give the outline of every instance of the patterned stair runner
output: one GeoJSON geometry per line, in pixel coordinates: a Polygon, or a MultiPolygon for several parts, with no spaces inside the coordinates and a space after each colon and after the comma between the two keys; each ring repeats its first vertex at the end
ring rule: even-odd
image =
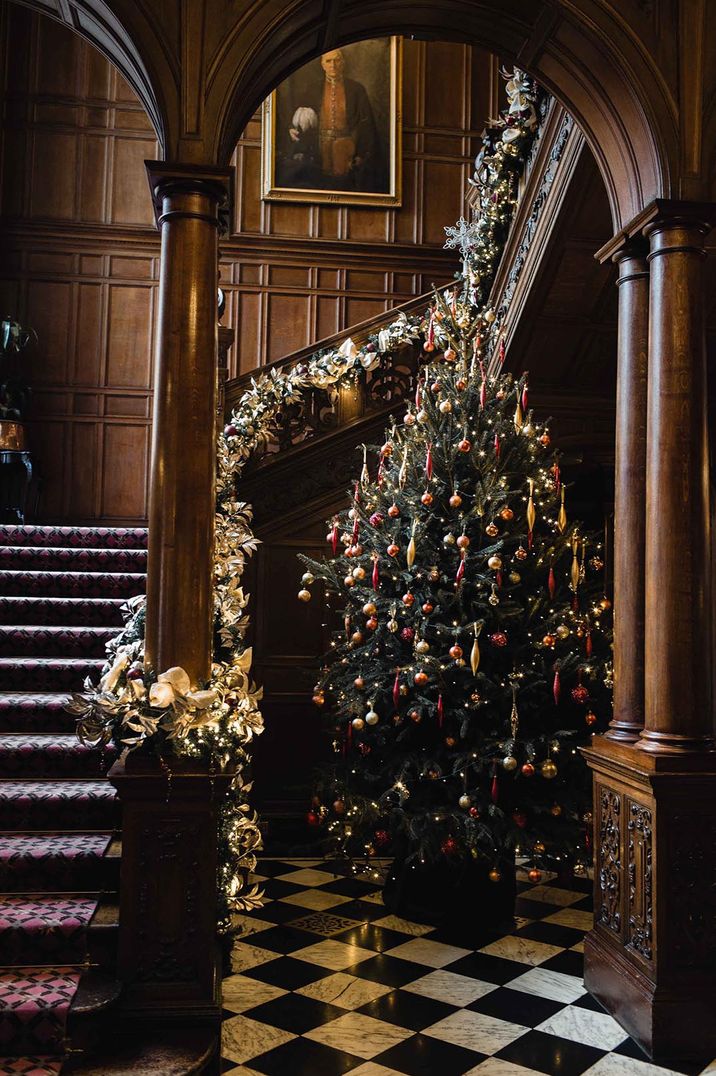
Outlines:
{"type": "Polygon", "coordinates": [[[103,666],[106,645],[122,625],[121,607],[126,599],[145,591],[146,530],[74,527],[0,526],[0,948],[4,967],[0,974],[0,1073],[46,1076],[59,1073],[68,1044],[68,1020],[86,969],[111,961],[112,945],[107,930],[119,876],[119,803],[105,775],[114,758],[113,749],[97,750],[79,744],[74,733],[74,718],[63,709],[69,692],[81,689],[86,676],[97,678],[103,666]]]}

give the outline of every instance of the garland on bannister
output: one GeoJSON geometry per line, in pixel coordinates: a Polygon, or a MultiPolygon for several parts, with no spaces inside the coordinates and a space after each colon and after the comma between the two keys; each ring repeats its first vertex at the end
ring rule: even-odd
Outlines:
{"type": "MultiPolygon", "coordinates": [[[[393,352],[403,345],[420,343],[430,350],[446,350],[449,342],[432,306],[422,317],[401,315],[359,347],[349,338],[338,348],[319,351],[308,361],[283,372],[273,369],[256,379],[241,398],[217,444],[217,504],[214,563],[215,656],[209,682],[193,691],[186,671],[178,667],[159,672],[144,667],[144,597],[131,600],[124,607],[125,627],[108,646],[108,661],[98,686],[87,680],[82,694],[74,694],[67,707],[77,716],[79,739],[90,744],[114,743],[122,752],[144,749],[167,759],[172,755],[203,759],[218,771],[229,767],[235,771],[231,793],[222,810],[219,829],[220,929],[230,930],[232,914],[259,905],[263,894],[249,880],[261,842],[257,817],[246,800],[251,789],[248,748],[264,728],[259,708],[262,692],[249,679],[252,651],[244,642],[249,620],[246,611],[249,597],[240,585],[245,563],[259,544],[251,531],[252,508],[236,498],[237,482],[249,457],[266,448],[276,416],[312,388],[337,388],[354,384],[368,372],[389,363],[393,352]]],[[[448,246],[460,247],[472,305],[485,304],[517,199],[517,181],[536,131],[535,86],[517,69],[508,76],[508,107],[485,134],[473,182],[479,188],[480,218],[470,225],[461,219],[457,229],[448,229],[448,246]]],[[[494,322],[494,315],[486,310],[485,321],[494,322]]]]}

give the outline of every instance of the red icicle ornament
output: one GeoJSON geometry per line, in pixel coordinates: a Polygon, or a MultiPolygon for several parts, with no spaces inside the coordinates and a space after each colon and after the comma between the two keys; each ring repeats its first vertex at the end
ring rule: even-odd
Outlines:
{"type": "Polygon", "coordinates": [[[528,387],[526,382],[523,389],[521,400],[522,411],[526,414],[528,407],[528,387]]]}
{"type": "Polygon", "coordinates": [[[491,785],[491,799],[494,804],[497,804],[499,797],[499,784],[498,780],[497,767],[495,766],[493,770],[493,773],[491,785]]]}
{"type": "Polygon", "coordinates": [[[372,585],[374,590],[377,591],[380,585],[379,570],[379,566],[378,557],[376,556],[374,560],[372,574],[372,585]]]}
{"type": "Polygon", "coordinates": [[[528,544],[528,549],[532,550],[533,542],[533,532],[532,530],[528,530],[527,536],[528,544]]]}
{"type": "Polygon", "coordinates": [[[433,473],[432,444],[433,443],[428,443],[426,455],[425,470],[427,480],[430,481],[432,477],[433,473]]]}
{"type": "Polygon", "coordinates": [[[444,710],[443,699],[442,694],[439,694],[437,704],[438,727],[442,730],[444,719],[444,710]]]}
{"type": "Polygon", "coordinates": [[[498,352],[498,356],[500,367],[504,365],[506,353],[506,348],[505,343],[504,336],[501,336],[500,339],[498,352]]]}
{"type": "Polygon", "coordinates": [[[384,458],[385,457],[381,456],[377,472],[376,481],[379,487],[383,484],[384,478],[384,458]]]}
{"type": "Polygon", "coordinates": [[[560,701],[561,689],[561,681],[559,667],[556,665],[553,686],[553,694],[555,705],[558,706],[560,701]]]}
{"type": "Polygon", "coordinates": [[[555,492],[559,494],[561,487],[561,475],[559,465],[555,462],[552,469],[554,486],[555,492]]]}
{"type": "Polygon", "coordinates": [[[422,405],[422,379],[418,379],[416,384],[415,399],[415,405],[417,410],[420,410],[422,405]]]}
{"type": "Polygon", "coordinates": [[[459,587],[464,576],[465,570],[465,557],[463,552],[456,574],[455,581],[455,586],[459,587]]]}
{"type": "Polygon", "coordinates": [[[591,657],[593,649],[592,638],[591,631],[587,631],[586,635],[585,644],[585,651],[587,657],[591,657]]]}
{"type": "Polygon", "coordinates": [[[501,445],[500,438],[498,433],[495,434],[494,444],[495,456],[498,461],[500,457],[501,445]]]}
{"type": "Polygon", "coordinates": [[[330,536],[330,542],[334,558],[337,554],[338,545],[339,539],[339,526],[337,521],[334,521],[330,536]]]}
{"type": "Polygon", "coordinates": [[[359,520],[357,516],[354,520],[352,535],[352,544],[356,546],[359,533],[359,520]]]}
{"type": "Polygon", "coordinates": [[[479,401],[480,403],[480,409],[483,411],[486,405],[487,393],[486,383],[484,379],[483,379],[481,384],[479,401]]]}
{"type": "Polygon", "coordinates": [[[395,709],[397,710],[399,706],[400,694],[400,678],[399,669],[396,669],[396,673],[392,693],[393,700],[395,709]]]}
{"type": "Polygon", "coordinates": [[[496,586],[499,590],[502,587],[503,579],[501,570],[496,573],[495,580],[496,586]]]}
{"type": "Polygon", "coordinates": [[[553,568],[554,567],[550,566],[548,577],[548,588],[550,599],[554,599],[556,588],[556,581],[553,568]]]}

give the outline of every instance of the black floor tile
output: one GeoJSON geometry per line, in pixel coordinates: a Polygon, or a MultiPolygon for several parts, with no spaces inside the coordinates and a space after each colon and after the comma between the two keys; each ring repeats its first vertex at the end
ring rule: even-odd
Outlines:
{"type": "Polygon", "coordinates": [[[530,966],[525,964],[477,952],[462,958],[447,966],[446,970],[467,976],[475,979],[500,985],[508,982],[530,970],[530,966]]]}
{"type": "Polygon", "coordinates": [[[576,1042],[534,1030],[532,1030],[504,1048],[495,1055],[498,1058],[554,1076],[578,1076],[608,1052],[576,1042]]]}
{"type": "Polygon", "coordinates": [[[242,973],[249,977],[288,990],[296,990],[330,974],[329,970],[289,956],[283,956],[242,973]]]}
{"type": "Polygon", "coordinates": [[[434,969],[425,966],[417,963],[403,960],[383,954],[379,954],[344,970],[346,973],[391,987],[399,987],[416,980],[434,969]]]}
{"type": "Polygon", "coordinates": [[[409,1076],[460,1076],[486,1059],[484,1055],[425,1035],[417,1034],[373,1058],[373,1062],[396,1070],[409,1076]]]}
{"type": "Polygon", "coordinates": [[[516,915],[526,918],[536,920],[544,918],[560,910],[560,906],[540,901],[529,899],[529,894],[525,894],[517,898],[515,906],[515,911],[516,915]]]}
{"type": "Polygon", "coordinates": [[[612,1052],[617,1055],[639,1060],[651,1064],[660,1064],[669,1069],[684,1076],[697,1076],[712,1059],[709,1055],[698,1061],[678,1061],[672,1060],[659,1062],[651,1059],[634,1040],[628,1038],[612,1052]]]}
{"type": "Polygon", "coordinates": [[[271,878],[300,869],[294,865],[282,860],[261,859],[257,866],[256,874],[267,878],[271,878]]]}
{"type": "Polygon", "coordinates": [[[361,1059],[305,1038],[297,1038],[245,1063],[251,1069],[269,1076],[320,1076],[339,1076],[364,1063],[361,1059]]]}
{"type": "Polygon", "coordinates": [[[351,877],[340,877],[321,886],[321,890],[340,895],[352,897],[357,899],[380,888],[380,883],[374,880],[369,881],[361,880],[351,877]]]}
{"type": "Polygon", "coordinates": [[[402,933],[368,923],[360,923],[337,935],[336,939],[344,943],[355,945],[362,948],[372,949],[380,953],[404,943],[410,937],[402,933]]]}
{"type": "Polygon", "coordinates": [[[456,1007],[407,991],[397,989],[361,1007],[358,1011],[371,1017],[415,1031],[421,1031],[456,1011],[456,1007]]]}
{"type": "Polygon", "coordinates": [[[539,966],[548,970],[555,971],[575,976],[579,978],[583,978],[584,968],[584,961],[583,954],[579,952],[568,950],[556,955],[539,966]]]}
{"type": "Polygon", "coordinates": [[[255,944],[260,947],[281,954],[288,955],[297,950],[324,939],[322,935],[294,928],[288,925],[280,925],[261,931],[249,939],[255,938],[255,944]]]}
{"type": "Polygon", "coordinates": [[[357,920],[370,922],[384,917],[388,914],[387,910],[382,903],[368,902],[356,899],[349,902],[337,906],[341,914],[357,920]]]}
{"type": "Polygon", "coordinates": [[[573,1006],[587,1009],[591,1011],[603,1013],[607,1011],[591,994],[587,993],[572,1003],[573,1006]]]}
{"type": "Polygon", "coordinates": [[[511,1023],[534,1027],[564,1008],[564,1003],[504,987],[500,987],[465,1007],[467,1008],[511,1023]]]}
{"type": "Polygon", "coordinates": [[[568,949],[582,940],[584,932],[575,928],[567,927],[558,924],[539,921],[519,929],[514,932],[517,936],[568,949]]]}
{"type": "Polygon", "coordinates": [[[296,993],[289,993],[246,1011],[244,1015],[275,1027],[300,1035],[330,1021],[345,1015],[345,1010],[296,993]]]}
{"type": "Polygon", "coordinates": [[[266,904],[262,910],[263,914],[257,917],[264,921],[278,924],[282,924],[290,921],[310,912],[311,910],[292,903],[285,903],[280,900],[273,900],[266,904]]]}
{"type": "Polygon", "coordinates": [[[271,878],[266,882],[261,884],[263,890],[266,896],[273,900],[277,900],[282,897],[295,894],[307,888],[304,886],[283,881],[275,878],[271,878]]]}

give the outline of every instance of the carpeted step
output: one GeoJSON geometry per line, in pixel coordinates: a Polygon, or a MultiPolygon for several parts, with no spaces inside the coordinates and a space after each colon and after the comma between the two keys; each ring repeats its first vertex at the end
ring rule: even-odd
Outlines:
{"type": "Polygon", "coordinates": [[[21,734],[0,734],[0,777],[16,778],[73,777],[90,777],[105,776],[116,756],[116,750],[109,744],[102,750],[81,744],[74,734],[56,735],[19,733],[21,734]]]}
{"type": "Polygon", "coordinates": [[[37,625],[0,626],[0,656],[11,655],[15,657],[59,657],[106,658],[106,644],[117,635],[119,629],[111,627],[68,627],[37,625]]]}
{"type": "Polygon", "coordinates": [[[48,691],[81,691],[86,677],[91,677],[94,682],[98,681],[105,663],[103,659],[68,658],[2,657],[0,661],[0,682],[6,690],[22,692],[48,691]]]}
{"type": "Polygon", "coordinates": [[[23,525],[25,526],[5,525],[0,527],[0,543],[4,545],[46,547],[129,549],[145,549],[147,545],[147,528],[123,528],[23,525]]]}
{"type": "Polygon", "coordinates": [[[35,547],[0,546],[0,570],[10,569],[23,570],[87,572],[93,573],[112,572],[146,572],[147,552],[141,549],[114,549],[35,547]]]}
{"type": "Polygon", "coordinates": [[[0,570],[0,593],[6,596],[47,596],[83,598],[92,597],[120,597],[127,598],[146,592],[146,575],[134,572],[116,573],[97,572],[41,571],[0,570]]]}
{"type": "Polygon", "coordinates": [[[63,1060],[58,1058],[35,1056],[33,1057],[20,1057],[6,1058],[0,1072],[9,1076],[21,1075],[19,1076],[59,1076],[63,1067],[63,1060]]]}
{"type": "Polygon", "coordinates": [[[0,784],[0,813],[5,831],[70,830],[114,830],[120,821],[120,806],[114,789],[107,780],[33,780],[18,781],[1,779],[0,784]]]}
{"type": "Polygon", "coordinates": [[[0,1056],[18,1058],[20,1066],[13,1071],[30,1075],[34,1070],[23,1063],[63,1054],[65,1030],[70,1008],[77,991],[80,978],[80,970],[67,966],[53,967],[31,967],[0,972],[0,1056]]]}
{"type": "Polygon", "coordinates": [[[40,893],[32,895],[6,895],[0,898],[0,949],[6,966],[31,966],[43,963],[69,964],[86,962],[88,958],[88,928],[97,909],[97,898],[91,896],[40,893]]]}
{"type": "Polygon", "coordinates": [[[67,692],[28,692],[0,692],[0,733],[61,733],[72,734],[76,727],[76,717],[66,711],[65,707],[68,700],[67,692]]]}
{"type": "Polygon", "coordinates": [[[0,892],[50,892],[113,891],[118,887],[121,844],[109,834],[57,833],[0,835],[0,892]]]}
{"type": "Polygon", "coordinates": [[[13,596],[0,598],[0,625],[9,626],[16,625],[74,627],[112,627],[115,631],[120,629],[124,623],[121,610],[125,602],[125,598],[82,598],[13,596]]]}

